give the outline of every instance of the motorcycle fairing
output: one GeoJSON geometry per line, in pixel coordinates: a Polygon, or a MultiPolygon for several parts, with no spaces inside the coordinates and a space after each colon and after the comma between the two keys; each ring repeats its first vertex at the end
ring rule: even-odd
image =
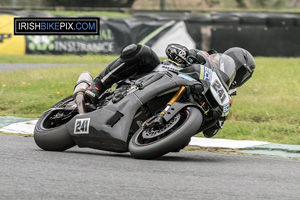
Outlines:
{"type": "MultiPolygon", "coordinates": [[[[151,77],[156,73],[147,75],[146,77],[142,77],[147,83],[146,87],[140,90],[135,91],[127,95],[122,99],[116,103],[111,102],[100,109],[88,113],[76,115],[73,119],[68,122],[67,127],[68,130],[75,142],[80,147],[88,147],[96,149],[113,151],[116,152],[128,152],[128,137],[132,123],[132,122],[137,111],[142,105],[155,97],[163,93],[183,85],[191,85],[196,83],[187,80],[174,74],[165,71],[161,77],[158,80],[156,76],[151,83],[151,77]],[[82,134],[75,129],[85,129],[83,121],[83,119],[88,120],[89,122],[88,132],[82,133],[82,134]],[[79,122],[83,124],[78,124],[79,122]]],[[[143,84],[143,79],[139,83],[143,84]]]]}
{"type": "Polygon", "coordinates": [[[128,152],[127,143],[127,138],[132,119],[133,119],[134,115],[140,106],[141,106],[134,95],[131,94],[119,102],[115,104],[110,104],[98,110],[91,112],[83,114],[78,114],[67,124],[67,128],[69,132],[73,138],[76,144],[80,147],[88,147],[97,149],[113,151],[118,152],[128,152]],[[89,119],[89,132],[84,134],[76,133],[76,129],[79,125],[75,123],[77,119],[89,119]]]}

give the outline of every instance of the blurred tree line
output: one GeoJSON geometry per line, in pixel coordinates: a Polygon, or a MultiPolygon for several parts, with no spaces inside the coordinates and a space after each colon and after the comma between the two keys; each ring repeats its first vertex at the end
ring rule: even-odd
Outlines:
{"type": "Polygon", "coordinates": [[[235,0],[237,5],[237,7],[242,8],[256,7],[261,8],[281,8],[286,6],[289,2],[288,0],[254,0],[250,1],[244,0],[235,0]]]}
{"type": "Polygon", "coordinates": [[[221,10],[244,9],[254,10],[259,9],[287,9],[291,5],[296,8],[300,8],[300,0],[184,0],[136,0],[133,6],[136,9],[160,9],[160,1],[164,1],[164,6],[166,10],[214,10],[212,9],[221,10]]]}
{"type": "Polygon", "coordinates": [[[30,7],[56,6],[69,7],[132,7],[135,9],[145,9],[149,10],[156,9],[160,9],[162,2],[165,9],[168,10],[195,10],[216,9],[220,10],[239,9],[283,9],[287,8],[292,5],[292,6],[300,8],[300,0],[225,0],[160,0],[0,0],[0,7],[25,7],[23,6],[30,7]]]}
{"type": "Polygon", "coordinates": [[[0,6],[10,6],[14,7],[23,6],[33,7],[52,6],[75,7],[131,7],[135,0],[0,0],[0,6]]]}

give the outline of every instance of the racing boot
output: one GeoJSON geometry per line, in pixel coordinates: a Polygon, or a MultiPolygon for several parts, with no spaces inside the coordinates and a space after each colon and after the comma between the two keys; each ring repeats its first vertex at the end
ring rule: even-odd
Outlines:
{"type": "Polygon", "coordinates": [[[206,129],[208,130],[203,131],[203,133],[206,138],[210,138],[216,135],[220,129],[212,127],[213,128],[206,129]]]}
{"type": "Polygon", "coordinates": [[[106,89],[97,76],[93,81],[90,87],[88,87],[85,91],[85,96],[87,101],[95,105],[97,102],[98,98],[106,89]]]}
{"type": "Polygon", "coordinates": [[[224,122],[225,121],[218,121],[217,124],[216,124],[208,129],[204,130],[203,133],[205,137],[210,138],[216,135],[220,129],[222,129],[224,122]]]}

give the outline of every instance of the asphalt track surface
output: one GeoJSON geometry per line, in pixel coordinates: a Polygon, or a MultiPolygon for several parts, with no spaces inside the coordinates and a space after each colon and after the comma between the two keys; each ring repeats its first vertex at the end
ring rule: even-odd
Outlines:
{"type": "Polygon", "coordinates": [[[287,159],[275,157],[238,155],[219,153],[181,151],[180,153],[172,153],[155,160],[138,160],[133,158],[127,153],[121,154],[74,147],[64,152],[49,152],[41,150],[36,146],[32,137],[13,136],[0,134],[0,199],[110,199],[168,199],[220,199],[224,200],[241,199],[299,199],[300,191],[300,160],[287,159]]]}

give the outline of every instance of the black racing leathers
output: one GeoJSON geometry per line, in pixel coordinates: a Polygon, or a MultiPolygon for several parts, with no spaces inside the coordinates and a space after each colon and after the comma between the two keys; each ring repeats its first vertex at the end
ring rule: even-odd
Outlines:
{"type": "Polygon", "coordinates": [[[134,74],[141,74],[149,72],[153,70],[160,62],[160,60],[153,50],[149,47],[145,45],[139,45],[131,44],[124,49],[119,57],[108,65],[94,80],[91,86],[86,90],[85,95],[90,102],[94,103],[102,92],[103,92],[113,84],[121,80],[129,77],[134,74]]]}

